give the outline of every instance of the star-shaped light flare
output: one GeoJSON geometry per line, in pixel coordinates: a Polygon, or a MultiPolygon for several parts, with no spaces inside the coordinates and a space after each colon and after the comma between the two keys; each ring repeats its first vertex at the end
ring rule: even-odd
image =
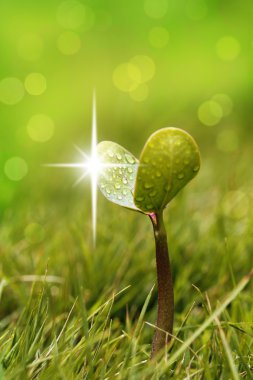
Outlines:
{"type": "Polygon", "coordinates": [[[91,144],[90,155],[88,155],[84,152],[77,146],[75,146],[84,159],[84,162],[74,163],[61,163],[49,164],[43,165],[49,167],[82,168],[83,172],[81,176],[76,180],[74,186],[80,183],[86,176],[90,176],[91,192],[92,218],[92,225],[93,245],[96,246],[96,231],[97,209],[97,185],[99,173],[105,168],[118,166],[121,167],[127,167],[133,165],[123,164],[110,164],[102,163],[99,159],[97,152],[97,129],[96,106],[96,99],[95,92],[93,97],[92,118],[92,129],[91,144]]]}

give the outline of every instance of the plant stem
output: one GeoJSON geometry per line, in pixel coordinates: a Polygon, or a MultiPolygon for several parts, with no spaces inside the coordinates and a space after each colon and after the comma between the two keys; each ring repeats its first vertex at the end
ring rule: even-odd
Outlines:
{"type": "Polygon", "coordinates": [[[172,276],[171,272],[167,240],[167,236],[163,220],[163,213],[153,213],[149,215],[152,222],[154,232],[156,251],[157,278],[158,298],[157,328],[153,337],[151,358],[153,358],[164,346],[170,342],[173,329],[174,311],[174,300],[172,276]],[[164,332],[170,333],[168,335],[164,332]]]}

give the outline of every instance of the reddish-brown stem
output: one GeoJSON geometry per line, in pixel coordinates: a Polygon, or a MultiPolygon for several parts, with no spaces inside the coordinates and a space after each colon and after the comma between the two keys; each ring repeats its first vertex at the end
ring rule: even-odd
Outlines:
{"type": "Polygon", "coordinates": [[[153,339],[152,346],[152,352],[151,357],[153,358],[164,346],[170,342],[173,329],[174,311],[174,300],[172,276],[171,272],[167,240],[167,236],[163,220],[163,214],[162,213],[153,213],[149,215],[152,222],[154,232],[156,251],[157,278],[158,296],[158,302],[157,325],[158,329],[156,329],[153,339]]]}

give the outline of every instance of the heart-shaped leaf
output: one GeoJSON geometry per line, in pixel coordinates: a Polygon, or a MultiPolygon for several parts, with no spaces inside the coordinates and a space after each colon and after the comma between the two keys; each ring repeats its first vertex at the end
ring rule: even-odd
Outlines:
{"type": "Polygon", "coordinates": [[[181,129],[173,128],[165,128],[157,131],[151,135],[144,147],[141,154],[139,167],[137,173],[134,195],[134,201],[136,206],[145,213],[158,212],[166,207],[166,206],[172,199],[197,173],[200,167],[200,156],[198,146],[190,135],[181,129]]]}
{"type": "Polygon", "coordinates": [[[129,152],[124,148],[116,143],[108,141],[103,141],[97,145],[97,153],[101,168],[98,175],[98,186],[105,197],[112,202],[131,209],[138,210],[134,202],[133,195],[138,165],[138,160],[129,152]]]}

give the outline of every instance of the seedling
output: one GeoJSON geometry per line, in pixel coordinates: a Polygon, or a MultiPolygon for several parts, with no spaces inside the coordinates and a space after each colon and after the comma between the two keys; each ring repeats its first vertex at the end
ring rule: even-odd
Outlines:
{"type": "Polygon", "coordinates": [[[98,186],[105,197],[112,202],[130,209],[143,213],[149,217],[153,226],[156,250],[158,301],[157,328],[153,337],[151,357],[154,357],[164,346],[170,342],[173,330],[174,306],[173,284],[169,257],[166,231],[163,220],[163,211],[169,203],[175,196],[197,173],[200,167],[200,156],[198,146],[190,135],[181,129],[173,128],[165,128],[157,131],[149,137],[142,151],[139,162],[128,150],[113,142],[103,141],[97,145],[97,153],[100,161],[105,165],[98,178],[98,186]]]}

